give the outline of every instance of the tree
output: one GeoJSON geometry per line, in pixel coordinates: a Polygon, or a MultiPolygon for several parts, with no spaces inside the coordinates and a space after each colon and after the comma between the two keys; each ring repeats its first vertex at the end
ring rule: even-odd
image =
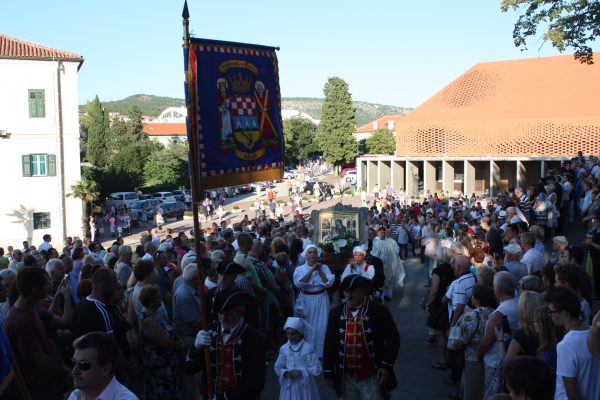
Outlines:
{"type": "Polygon", "coordinates": [[[561,53],[568,47],[575,48],[575,58],[584,63],[593,64],[593,53],[590,44],[600,36],[600,0],[502,0],[501,7],[502,11],[517,10],[520,14],[513,30],[513,37],[515,46],[525,49],[527,39],[535,36],[540,25],[547,29],[543,36],[543,40],[549,40],[561,53]]]}
{"type": "Polygon", "coordinates": [[[86,157],[89,162],[98,167],[105,167],[108,163],[110,159],[109,145],[110,141],[110,125],[108,115],[104,110],[97,95],[95,99],[86,105],[87,114],[82,120],[82,124],[84,128],[87,146],[86,157]]]}
{"type": "Polygon", "coordinates": [[[329,163],[338,164],[342,162],[350,162],[354,160],[357,154],[357,143],[353,134],[355,129],[355,110],[353,106],[347,83],[342,79],[338,77],[330,77],[324,87],[324,93],[325,97],[322,109],[321,121],[317,131],[316,141],[325,158],[329,163]]]}
{"type": "Polygon", "coordinates": [[[395,138],[394,133],[390,130],[386,128],[379,128],[373,132],[372,136],[367,139],[365,144],[366,146],[367,153],[372,154],[393,155],[395,150],[395,138]]]}
{"type": "MultiPolygon", "coordinates": [[[[82,179],[74,183],[70,188],[71,192],[67,194],[67,197],[76,198],[80,199],[82,202],[82,222],[84,233],[87,229],[87,223],[86,223],[88,214],[87,211],[88,210],[87,206],[88,202],[92,206],[92,202],[98,199],[99,195],[96,182],[85,178],[82,179]]],[[[92,213],[94,208],[90,208],[90,216],[92,213]]]]}
{"type": "Polygon", "coordinates": [[[291,165],[297,164],[300,159],[308,159],[319,153],[319,149],[315,141],[317,129],[317,125],[308,119],[300,117],[294,117],[284,121],[285,154],[286,160],[286,164],[291,165]]]}
{"type": "Polygon", "coordinates": [[[187,143],[178,143],[169,146],[153,153],[148,158],[144,170],[147,185],[169,185],[177,187],[186,187],[189,183],[188,152],[187,143]]]}

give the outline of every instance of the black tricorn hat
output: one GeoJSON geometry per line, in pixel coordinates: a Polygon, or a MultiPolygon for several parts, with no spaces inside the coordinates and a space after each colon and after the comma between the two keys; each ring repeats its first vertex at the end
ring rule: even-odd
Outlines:
{"type": "Polygon", "coordinates": [[[237,274],[241,274],[245,273],[245,271],[243,267],[239,264],[234,262],[228,261],[223,261],[218,264],[217,269],[218,274],[222,275],[230,273],[237,274]]]}
{"type": "Polygon", "coordinates": [[[241,306],[250,304],[255,302],[255,298],[250,294],[242,289],[236,288],[232,288],[218,293],[214,301],[212,309],[216,313],[220,313],[241,306]]]}
{"type": "Polygon", "coordinates": [[[341,283],[341,289],[344,291],[349,291],[354,288],[358,287],[367,288],[371,286],[372,280],[369,279],[357,274],[353,274],[355,275],[350,275],[345,278],[341,283]]]}

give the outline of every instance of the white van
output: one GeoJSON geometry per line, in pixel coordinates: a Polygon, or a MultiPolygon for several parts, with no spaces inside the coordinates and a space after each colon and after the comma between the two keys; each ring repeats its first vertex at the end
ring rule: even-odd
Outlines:
{"type": "Polygon", "coordinates": [[[110,194],[106,202],[106,207],[114,207],[116,208],[123,205],[127,206],[129,208],[131,203],[140,199],[136,192],[116,192],[110,194]]]}
{"type": "Polygon", "coordinates": [[[164,202],[172,202],[176,201],[176,200],[173,193],[171,192],[157,192],[152,194],[152,195],[155,199],[159,199],[163,201],[164,202]]]}

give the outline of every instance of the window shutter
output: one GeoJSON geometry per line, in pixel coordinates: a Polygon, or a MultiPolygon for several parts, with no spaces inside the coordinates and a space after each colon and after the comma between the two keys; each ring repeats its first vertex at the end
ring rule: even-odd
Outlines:
{"type": "Polygon", "coordinates": [[[23,155],[22,158],[22,164],[23,176],[26,177],[30,177],[31,175],[31,156],[29,155],[23,155]]]}
{"type": "Polygon", "coordinates": [[[37,117],[41,117],[41,118],[45,117],[45,92],[44,90],[40,90],[38,91],[37,92],[37,98],[36,102],[37,108],[37,117]]]}
{"type": "Polygon", "coordinates": [[[52,154],[48,154],[50,155],[47,155],[47,176],[56,176],[56,156],[52,154]]]}
{"type": "Polygon", "coordinates": [[[29,90],[29,100],[28,98],[29,104],[29,117],[32,118],[36,117],[36,110],[37,112],[36,105],[36,95],[34,90],[29,90]]]}

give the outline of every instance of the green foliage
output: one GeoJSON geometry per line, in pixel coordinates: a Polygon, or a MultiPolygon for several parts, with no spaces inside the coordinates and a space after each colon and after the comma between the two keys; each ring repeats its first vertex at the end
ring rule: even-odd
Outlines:
{"type": "Polygon", "coordinates": [[[82,177],[82,179],[74,184],[70,186],[70,193],[67,193],[67,197],[76,198],[82,200],[83,213],[83,217],[86,218],[87,208],[87,204],[97,200],[100,194],[97,190],[97,183],[93,180],[82,177]]]}
{"type": "Polygon", "coordinates": [[[324,89],[325,99],[323,103],[322,117],[318,130],[316,139],[320,150],[321,150],[327,162],[337,164],[344,161],[347,162],[353,161],[357,154],[357,144],[353,134],[356,127],[354,109],[349,91],[347,83],[342,79],[338,77],[331,77],[325,85],[324,89]]]}
{"type": "Polygon", "coordinates": [[[144,168],[144,174],[148,185],[155,185],[159,184],[168,185],[172,187],[185,187],[189,184],[188,161],[188,148],[186,143],[174,144],[155,152],[150,155],[144,168]]]}
{"type": "Polygon", "coordinates": [[[393,155],[395,150],[395,138],[394,133],[390,130],[386,128],[379,128],[373,132],[372,136],[367,139],[365,143],[367,153],[372,154],[393,155]]]}
{"type": "Polygon", "coordinates": [[[583,63],[593,64],[593,52],[590,46],[600,35],[600,0],[502,0],[501,5],[502,11],[515,10],[520,14],[513,30],[513,38],[516,47],[526,48],[527,39],[536,36],[538,28],[542,26],[546,31],[543,35],[543,39],[550,41],[552,45],[562,52],[568,47],[575,49],[575,57],[583,63]]]}
{"type": "Polygon", "coordinates": [[[153,116],[155,117],[159,116],[162,111],[169,107],[181,107],[185,106],[185,99],[165,97],[141,94],[130,96],[124,99],[104,103],[105,109],[109,112],[118,112],[124,115],[132,116],[130,113],[133,107],[137,107],[141,115],[153,116]]]}
{"type": "Polygon", "coordinates": [[[317,125],[308,119],[299,117],[294,117],[284,121],[284,129],[286,165],[295,165],[302,159],[308,159],[318,154],[318,146],[316,145],[315,138],[317,130],[317,125]]]}
{"type": "Polygon", "coordinates": [[[86,139],[86,157],[89,162],[98,167],[104,167],[108,164],[110,157],[109,149],[110,135],[110,127],[108,115],[103,108],[97,95],[94,100],[86,105],[87,115],[81,121],[82,130],[86,139]]]}

